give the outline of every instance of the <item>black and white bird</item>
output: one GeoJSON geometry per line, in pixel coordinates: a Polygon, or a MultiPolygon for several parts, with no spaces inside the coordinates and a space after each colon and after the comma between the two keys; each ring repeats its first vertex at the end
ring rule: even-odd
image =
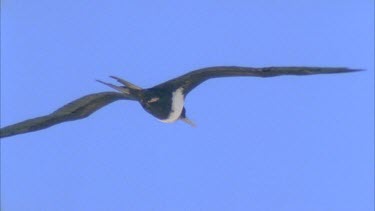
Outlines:
{"type": "Polygon", "coordinates": [[[114,85],[109,83],[98,80],[100,82],[118,91],[119,92],[105,92],[87,95],[68,104],[48,115],[28,120],[9,126],[0,129],[0,137],[4,137],[33,131],[43,129],[62,122],[80,119],[88,116],[97,110],[108,104],[118,100],[131,100],[138,101],[146,111],[161,121],[166,123],[170,123],[181,120],[191,125],[195,124],[187,118],[184,104],[187,94],[200,84],[205,81],[212,78],[244,76],[265,77],[270,77],[284,75],[309,75],[318,74],[345,73],[359,71],[354,69],[335,67],[271,67],[259,68],[232,66],[216,66],[195,70],[181,76],[152,87],[144,89],[118,77],[110,76],[121,84],[121,86],[114,85]]]}

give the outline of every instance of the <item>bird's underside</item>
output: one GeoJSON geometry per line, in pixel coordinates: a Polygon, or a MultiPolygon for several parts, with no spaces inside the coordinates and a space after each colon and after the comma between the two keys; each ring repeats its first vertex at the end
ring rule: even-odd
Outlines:
{"type": "Polygon", "coordinates": [[[139,102],[145,110],[163,122],[173,122],[180,119],[187,123],[193,125],[192,121],[186,117],[186,110],[184,107],[184,101],[186,96],[190,91],[201,83],[211,78],[244,76],[263,77],[270,77],[284,75],[305,75],[354,72],[357,69],[339,68],[309,67],[274,67],[258,68],[231,66],[218,66],[199,69],[155,86],[151,88],[145,89],[117,77],[111,76],[123,85],[117,86],[112,84],[100,81],[99,82],[104,83],[119,92],[104,92],[87,95],[69,103],[48,115],[35,118],[1,128],[0,131],[0,137],[6,137],[15,135],[44,129],[63,122],[76,120],[85,118],[101,108],[113,102],[120,100],[134,100],[139,102]]]}

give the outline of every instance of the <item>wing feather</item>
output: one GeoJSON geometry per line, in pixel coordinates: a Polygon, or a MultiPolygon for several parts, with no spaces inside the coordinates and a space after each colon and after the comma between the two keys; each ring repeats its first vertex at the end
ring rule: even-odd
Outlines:
{"type": "Polygon", "coordinates": [[[44,129],[63,122],[76,120],[88,117],[90,115],[101,108],[109,104],[118,100],[132,100],[134,99],[122,93],[112,92],[103,92],[87,95],[71,102],[58,109],[51,114],[27,120],[8,126],[4,127],[0,129],[0,137],[2,138],[19,134],[26,133],[39,130],[44,129]]]}
{"type": "Polygon", "coordinates": [[[255,68],[251,67],[229,66],[216,66],[214,67],[209,67],[196,70],[183,75],[156,86],[154,87],[162,88],[167,87],[175,89],[183,87],[186,94],[201,83],[211,78],[244,76],[263,77],[271,77],[285,75],[307,75],[320,74],[343,73],[358,71],[360,70],[340,67],[273,67],[255,68]]]}

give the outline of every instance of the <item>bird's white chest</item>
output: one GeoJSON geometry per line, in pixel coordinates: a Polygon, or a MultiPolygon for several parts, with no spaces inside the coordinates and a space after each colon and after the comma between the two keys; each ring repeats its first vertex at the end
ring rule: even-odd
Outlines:
{"type": "Polygon", "coordinates": [[[184,101],[183,88],[178,88],[177,90],[172,93],[172,100],[171,107],[171,111],[167,119],[159,120],[165,123],[171,123],[179,119],[180,116],[183,110],[184,105],[184,101]]]}

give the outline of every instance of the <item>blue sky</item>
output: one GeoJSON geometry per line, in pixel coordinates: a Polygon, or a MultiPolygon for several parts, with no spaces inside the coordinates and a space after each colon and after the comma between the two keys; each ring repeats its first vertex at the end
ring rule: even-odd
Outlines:
{"type": "Polygon", "coordinates": [[[11,137],[1,141],[1,209],[14,211],[61,210],[266,210],[373,210],[374,162],[374,6],[371,0],[259,1],[122,1],[118,0],[98,1],[48,1],[2,0],[1,5],[1,126],[49,113],[68,102],[87,94],[109,90],[94,79],[110,80],[106,76],[117,75],[143,87],[148,87],[198,68],[217,65],[268,66],[304,65],[315,66],[341,66],[366,69],[367,71],[349,74],[296,77],[290,76],[270,78],[232,78],[209,80],[188,95],[186,104],[187,114],[198,126],[193,128],[182,122],[171,124],[161,123],[147,113],[135,102],[117,102],[106,107],[86,119],[62,124],[37,132],[11,137]]]}

